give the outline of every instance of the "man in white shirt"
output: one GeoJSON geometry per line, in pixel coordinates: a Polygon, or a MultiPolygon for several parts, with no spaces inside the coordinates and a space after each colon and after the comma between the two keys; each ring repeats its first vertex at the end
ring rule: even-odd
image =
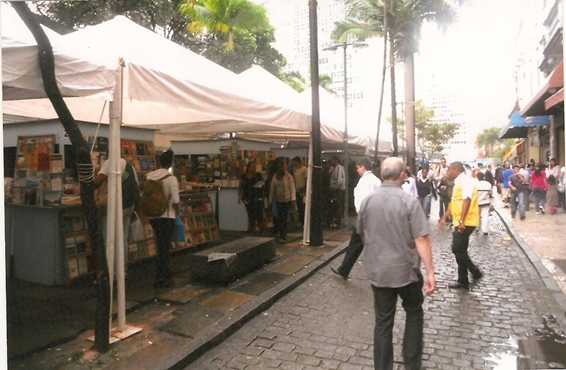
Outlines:
{"type": "MultiPolygon", "coordinates": [[[[381,181],[372,173],[370,160],[366,158],[362,158],[357,163],[357,171],[360,179],[354,191],[354,204],[357,212],[358,211],[364,199],[370,194],[377,190],[381,186],[381,181]]],[[[358,235],[355,228],[354,228],[349,246],[346,249],[346,253],[341,265],[336,269],[331,266],[331,270],[335,273],[339,275],[346,281],[350,272],[359,256],[363,250],[363,243],[359,234],[358,235]]]]}

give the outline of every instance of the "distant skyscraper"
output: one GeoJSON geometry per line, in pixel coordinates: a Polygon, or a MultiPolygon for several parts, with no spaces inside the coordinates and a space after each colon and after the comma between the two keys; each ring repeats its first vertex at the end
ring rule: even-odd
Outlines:
{"type": "MultiPolygon", "coordinates": [[[[308,81],[310,77],[310,68],[309,11],[308,2],[304,0],[254,0],[266,7],[269,13],[270,21],[276,30],[276,40],[275,48],[281,52],[287,60],[286,72],[297,71],[308,81]]],[[[377,109],[377,101],[379,97],[381,62],[379,55],[378,47],[371,47],[364,49],[354,48],[350,46],[347,50],[348,106],[356,110],[374,113],[377,109]]],[[[343,1],[337,0],[318,0],[319,46],[319,64],[320,74],[329,75],[332,79],[332,90],[343,100],[344,73],[343,50],[327,51],[322,49],[334,44],[331,35],[335,27],[335,22],[343,20],[347,17],[347,10],[343,1]]]]}
{"type": "Polygon", "coordinates": [[[469,109],[466,105],[466,95],[461,86],[452,84],[448,82],[438,82],[440,79],[434,79],[436,82],[431,83],[428,87],[423,102],[426,107],[434,110],[435,116],[429,123],[456,123],[460,125],[459,129],[455,137],[446,144],[443,152],[455,160],[471,160],[476,158],[476,152],[474,147],[477,134],[473,128],[467,113],[469,109]]]}

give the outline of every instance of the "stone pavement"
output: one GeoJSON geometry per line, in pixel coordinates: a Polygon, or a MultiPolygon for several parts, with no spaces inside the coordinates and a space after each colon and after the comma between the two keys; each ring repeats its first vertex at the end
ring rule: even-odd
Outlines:
{"type": "MultiPolygon", "coordinates": [[[[433,228],[432,240],[437,278],[437,293],[425,299],[425,330],[424,366],[428,369],[503,369],[560,368],[566,366],[566,341],[562,334],[566,326],[564,312],[521,247],[510,237],[505,226],[496,213],[490,217],[491,227],[489,236],[474,232],[471,240],[470,255],[486,275],[471,291],[450,290],[446,286],[456,278],[455,261],[450,250],[451,230],[438,231],[435,227],[437,220],[433,209],[431,224],[433,228]]],[[[351,278],[347,283],[332,273],[329,266],[322,269],[259,316],[250,321],[225,341],[188,366],[185,370],[272,369],[307,370],[316,369],[373,370],[373,299],[371,289],[363,270],[362,262],[358,262],[352,272],[351,278]]],[[[404,313],[399,303],[394,331],[395,369],[403,369],[401,352],[404,313]]],[[[337,267],[342,259],[338,258],[330,264],[337,267]]]]}
{"type": "Polygon", "coordinates": [[[518,216],[513,219],[510,218],[511,214],[511,208],[503,208],[499,202],[498,204],[500,212],[507,216],[509,221],[520,236],[531,248],[536,254],[563,292],[566,293],[566,213],[561,209],[554,215],[550,215],[548,211],[543,215],[535,215],[534,205],[531,201],[531,210],[527,211],[525,220],[520,220],[518,216]]]}
{"type": "Polygon", "coordinates": [[[144,329],[140,333],[111,345],[109,352],[101,355],[91,349],[93,343],[87,340],[94,334],[92,328],[96,303],[92,286],[45,287],[12,279],[8,285],[8,336],[9,368],[36,369],[168,369],[179,362],[195,358],[213,345],[220,342],[246,322],[260,313],[338,255],[351,235],[351,231],[345,230],[324,230],[324,246],[318,247],[303,246],[299,242],[301,232],[289,233],[289,243],[276,245],[276,258],[267,264],[227,286],[202,284],[192,280],[187,253],[176,256],[172,262],[174,273],[174,286],[166,289],[153,289],[153,262],[129,270],[126,295],[127,324],[144,329]]]}

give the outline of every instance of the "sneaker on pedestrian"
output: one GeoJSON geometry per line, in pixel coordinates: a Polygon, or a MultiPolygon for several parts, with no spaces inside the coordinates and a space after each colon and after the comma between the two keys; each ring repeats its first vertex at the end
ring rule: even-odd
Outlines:
{"type": "Polygon", "coordinates": [[[536,211],[536,215],[539,215],[541,213],[537,212],[536,211]]]}
{"type": "Polygon", "coordinates": [[[336,274],[340,276],[343,280],[347,280],[349,278],[338,271],[340,270],[338,269],[333,268],[335,267],[331,267],[331,271],[336,274]]]}
{"type": "Polygon", "coordinates": [[[520,220],[524,220],[526,217],[527,216],[522,216],[521,215],[520,220]]]}
{"type": "Polygon", "coordinates": [[[541,214],[545,214],[545,211],[543,206],[540,206],[540,210],[541,214]]]}

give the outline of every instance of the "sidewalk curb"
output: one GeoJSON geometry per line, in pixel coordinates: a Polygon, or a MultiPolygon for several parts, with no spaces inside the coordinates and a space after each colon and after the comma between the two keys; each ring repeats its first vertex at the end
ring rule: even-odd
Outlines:
{"type": "Polygon", "coordinates": [[[156,370],[179,369],[183,369],[207,351],[219,344],[236,331],[244,324],[272,306],[278,300],[304,282],[318,271],[327,265],[342,253],[349,244],[349,239],[330,252],[320,256],[303,269],[285,279],[281,282],[233,311],[228,315],[219,320],[215,325],[204,330],[195,338],[186,345],[173,352],[168,353],[167,357],[155,367],[156,370]]]}
{"type": "Polygon", "coordinates": [[[515,229],[512,220],[497,207],[493,208],[503,222],[510,235],[521,248],[543,281],[546,287],[551,291],[552,295],[566,315],[566,296],[562,291],[550,273],[546,268],[538,256],[529,245],[515,229]]]}

